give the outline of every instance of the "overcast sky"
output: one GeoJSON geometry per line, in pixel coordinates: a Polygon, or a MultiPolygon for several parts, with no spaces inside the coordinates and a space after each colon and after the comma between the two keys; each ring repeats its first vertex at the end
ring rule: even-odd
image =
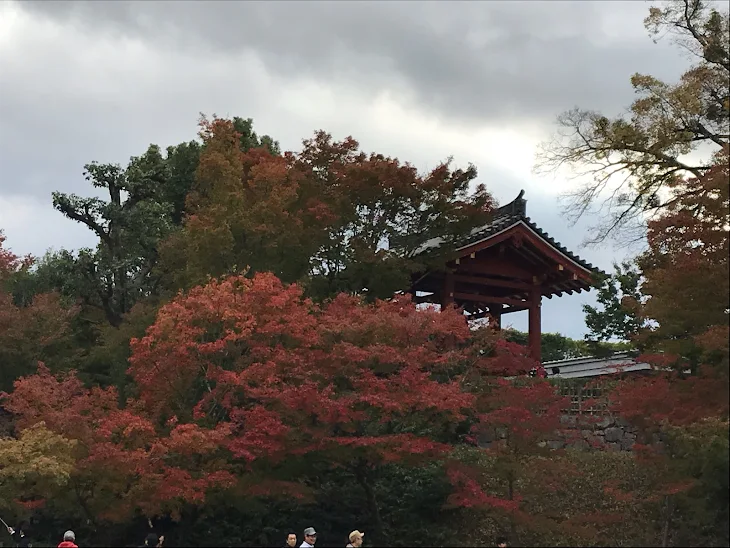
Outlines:
{"type": "MultiPolygon", "coordinates": [[[[52,190],[90,194],[81,167],[92,160],[124,163],[152,143],[164,146],[195,138],[198,113],[252,117],[256,131],[274,136],[285,149],[293,150],[317,129],[325,129],[338,138],[353,135],[366,151],[377,151],[406,160],[425,170],[452,155],[458,165],[475,164],[482,180],[501,203],[509,202],[524,188],[530,217],[564,245],[606,270],[624,253],[611,248],[580,248],[586,223],[571,228],[562,216],[557,194],[571,183],[559,178],[533,176],[535,146],[551,134],[557,114],[576,105],[617,115],[633,100],[628,78],[637,71],[672,80],[682,71],[686,61],[666,42],[654,45],[641,24],[651,4],[638,0],[597,2],[413,2],[134,2],[0,2],[0,223],[14,252],[40,255],[48,248],[74,248],[96,245],[91,233],[55,212],[50,203],[52,190]]],[[[593,301],[592,293],[547,300],[543,308],[543,329],[581,338],[585,332],[581,304],[593,301]]],[[[525,330],[526,312],[504,319],[525,330]]]]}

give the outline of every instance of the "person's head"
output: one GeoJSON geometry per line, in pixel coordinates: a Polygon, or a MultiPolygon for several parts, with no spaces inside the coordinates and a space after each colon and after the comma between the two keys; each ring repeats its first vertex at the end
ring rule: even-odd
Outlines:
{"type": "Polygon", "coordinates": [[[350,543],[356,548],[362,547],[363,541],[364,533],[357,530],[350,532],[349,539],[350,543]]]}
{"type": "Polygon", "coordinates": [[[159,538],[158,537],[155,533],[149,533],[145,539],[145,546],[154,547],[158,545],[159,538]]]}
{"type": "Polygon", "coordinates": [[[508,544],[507,543],[507,538],[505,537],[499,537],[497,540],[497,547],[500,548],[507,548],[508,544]]]}
{"type": "Polygon", "coordinates": [[[304,535],[303,533],[304,539],[309,544],[313,545],[315,544],[317,539],[317,535],[316,531],[313,527],[309,527],[304,530],[304,535]]]}
{"type": "Polygon", "coordinates": [[[73,531],[69,530],[64,533],[63,540],[66,541],[75,542],[75,534],[73,531]]]}
{"type": "Polygon", "coordinates": [[[287,537],[286,544],[292,548],[296,546],[297,537],[296,533],[290,532],[287,537]]]}

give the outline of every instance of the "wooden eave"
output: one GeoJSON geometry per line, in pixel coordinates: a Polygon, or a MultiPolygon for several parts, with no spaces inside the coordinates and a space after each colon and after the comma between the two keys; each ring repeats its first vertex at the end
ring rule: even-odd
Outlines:
{"type": "MultiPolygon", "coordinates": [[[[423,274],[414,281],[413,290],[427,292],[433,294],[417,298],[422,302],[432,301],[442,289],[445,277],[449,276],[453,284],[453,297],[456,304],[475,314],[483,314],[485,309],[497,308],[498,302],[504,313],[526,309],[531,294],[537,286],[541,295],[546,297],[590,290],[593,285],[593,276],[601,271],[573,254],[535,225],[525,213],[525,202],[522,191],[516,200],[497,210],[492,222],[475,230],[461,242],[452,242],[452,252],[442,256],[444,270],[423,274]]],[[[417,254],[438,252],[441,243],[428,245],[417,254]]]]}

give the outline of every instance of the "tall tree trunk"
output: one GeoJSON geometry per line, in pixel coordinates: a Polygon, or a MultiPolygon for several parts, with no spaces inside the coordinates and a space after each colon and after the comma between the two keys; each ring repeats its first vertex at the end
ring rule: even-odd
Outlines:
{"type": "Polygon", "coordinates": [[[357,481],[361,486],[365,494],[372,523],[372,538],[379,541],[382,537],[383,531],[383,526],[376,495],[370,480],[370,475],[367,470],[366,465],[360,463],[356,470],[356,475],[357,481]]]}
{"type": "Polygon", "coordinates": [[[664,520],[662,538],[662,548],[668,548],[671,518],[673,511],[673,506],[672,501],[670,496],[665,496],[664,513],[664,520]]]}
{"type": "MultiPolygon", "coordinates": [[[[514,545],[516,541],[516,525],[514,517],[511,513],[509,517],[510,539],[510,544],[514,545]]],[[[508,500],[514,500],[514,477],[510,471],[508,478],[508,500]]]]}

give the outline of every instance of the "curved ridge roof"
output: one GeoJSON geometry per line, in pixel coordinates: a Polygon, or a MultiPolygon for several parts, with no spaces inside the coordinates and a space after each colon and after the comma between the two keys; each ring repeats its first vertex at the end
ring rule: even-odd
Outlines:
{"type": "Polygon", "coordinates": [[[495,235],[520,222],[524,223],[542,239],[556,250],[567,257],[580,266],[594,273],[603,273],[600,269],[572,252],[536,225],[526,213],[526,201],[524,197],[525,191],[521,190],[517,197],[511,202],[500,207],[494,211],[492,219],[489,223],[475,228],[466,236],[449,242],[442,238],[434,238],[424,243],[414,252],[413,256],[436,252],[444,243],[450,243],[457,251],[477,242],[486,240],[495,235]]]}

